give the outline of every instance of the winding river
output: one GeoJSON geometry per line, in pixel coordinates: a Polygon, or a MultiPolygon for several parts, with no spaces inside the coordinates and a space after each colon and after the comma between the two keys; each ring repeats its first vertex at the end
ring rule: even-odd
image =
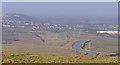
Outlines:
{"type": "MultiPolygon", "coordinates": [[[[73,49],[76,50],[83,52],[85,52],[84,56],[85,55],[97,56],[101,54],[101,53],[92,52],[84,50],[83,50],[85,46],[89,41],[87,40],[83,40],[75,42],[72,46],[73,49]]],[[[116,56],[120,55],[120,53],[115,54],[105,55],[106,56],[116,56]]],[[[60,34],[59,36],[60,38],[64,38],[66,37],[62,34],[60,34]]]]}
{"type": "MultiPolygon", "coordinates": [[[[82,41],[75,42],[72,46],[72,47],[74,50],[78,50],[84,52],[86,52],[85,56],[86,55],[98,55],[95,53],[91,52],[82,50],[85,46],[85,44],[89,41],[85,40],[80,40],[82,41]],[[82,46],[82,44],[83,44],[83,45],[82,46]]],[[[64,38],[66,37],[62,34],[59,34],[59,38],[64,38]]]]}
{"type": "Polygon", "coordinates": [[[83,51],[81,52],[86,52],[85,56],[86,55],[97,55],[97,53],[90,52],[88,51],[82,50],[85,45],[87,41],[88,40],[80,40],[82,41],[75,42],[72,46],[73,49],[76,50],[83,51]],[[81,45],[84,44],[83,46],[81,45]]]}

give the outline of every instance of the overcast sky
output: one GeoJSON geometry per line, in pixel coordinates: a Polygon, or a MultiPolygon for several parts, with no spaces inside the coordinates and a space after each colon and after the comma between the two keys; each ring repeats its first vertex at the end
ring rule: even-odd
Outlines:
{"type": "Polygon", "coordinates": [[[6,2],[6,3],[4,2],[2,6],[3,7],[2,11],[3,9],[3,13],[15,13],[24,14],[32,16],[84,16],[99,17],[117,17],[118,8],[117,3],[118,2],[70,2],[72,3],[68,2],[69,3],[65,2],[53,2],[55,3],[49,2],[17,2],[19,3],[15,2],[14,3],[12,2],[6,2]]]}

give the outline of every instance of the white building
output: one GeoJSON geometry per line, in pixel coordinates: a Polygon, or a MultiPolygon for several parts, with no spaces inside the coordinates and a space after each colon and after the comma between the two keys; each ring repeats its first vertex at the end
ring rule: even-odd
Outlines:
{"type": "Polygon", "coordinates": [[[118,34],[118,31],[96,31],[96,33],[103,33],[114,34],[118,34]]]}

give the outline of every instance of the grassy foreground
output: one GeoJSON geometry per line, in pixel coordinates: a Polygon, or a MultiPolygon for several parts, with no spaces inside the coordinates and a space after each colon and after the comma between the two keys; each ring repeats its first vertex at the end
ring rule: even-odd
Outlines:
{"type": "Polygon", "coordinates": [[[57,54],[44,54],[40,53],[42,54],[34,53],[29,53],[15,52],[3,52],[2,55],[3,59],[2,62],[5,63],[118,63],[118,58],[116,57],[111,57],[99,56],[95,57],[97,56],[92,56],[78,55],[71,55],[57,54]]]}

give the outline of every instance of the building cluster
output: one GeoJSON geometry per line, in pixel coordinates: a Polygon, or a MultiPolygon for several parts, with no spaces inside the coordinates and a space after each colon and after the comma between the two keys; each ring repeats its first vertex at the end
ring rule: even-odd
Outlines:
{"type": "Polygon", "coordinates": [[[37,22],[27,21],[23,21],[9,20],[3,20],[2,23],[2,27],[15,28],[27,28],[35,30],[42,30],[51,31],[58,32],[72,30],[80,31],[90,33],[88,32],[96,33],[94,32],[99,33],[104,33],[115,34],[118,32],[116,32],[118,29],[118,25],[112,24],[103,24],[105,23],[101,24],[95,24],[91,23],[83,24],[66,24],[52,23],[43,23],[37,22]]]}

